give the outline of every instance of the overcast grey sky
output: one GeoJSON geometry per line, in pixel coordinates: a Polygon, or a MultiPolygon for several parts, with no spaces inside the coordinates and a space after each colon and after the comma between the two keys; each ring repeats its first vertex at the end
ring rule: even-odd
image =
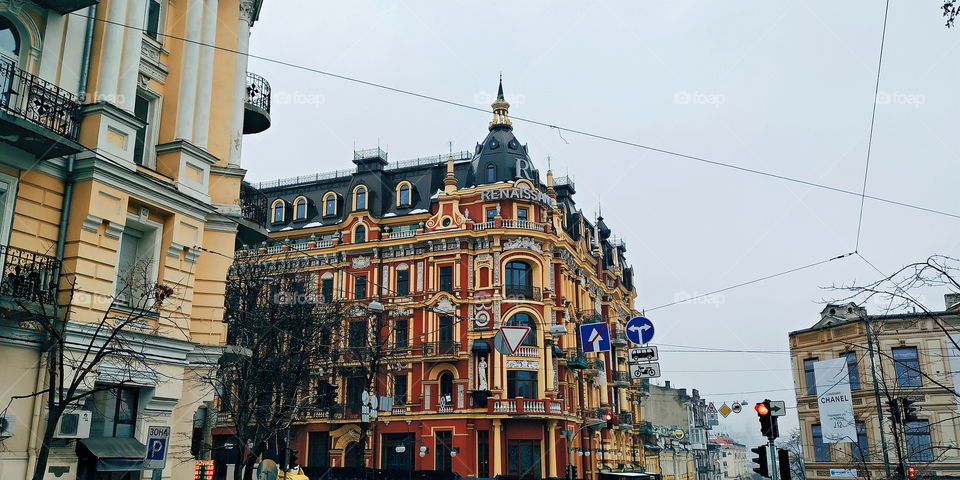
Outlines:
{"type": "MultiPolygon", "coordinates": [[[[251,39],[251,53],[487,108],[502,71],[511,114],[859,192],[863,178],[884,6],[882,1],[717,1],[331,2],[282,0],[266,2],[251,39]]],[[[627,242],[629,259],[638,273],[638,309],[649,308],[853,251],[860,200],[854,197],[696,162],[515,121],[515,134],[528,145],[537,167],[545,173],[549,154],[555,172],[576,178],[578,204],[591,216],[600,203],[608,225],[627,242]]],[[[251,59],[250,70],[265,76],[273,86],[272,128],[245,138],[243,161],[253,181],[352,167],[352,148],[387,147],[391,161],[430,155],[471,148],[485,136],[489,114],[449,106],[251,59]]],[[[937,2],[891,1],[867,193],[960,214],[956,199],[958,76],[960,31],[944,28],[937,2]]],[[[835,295],[821,286],[877,279],[878,275],[858,257],[851,257],[728,292],[703,302],[677,305],[648,313],[658,327],[655,343],[739,349],[788,350],[787,332],[811,326],[818,320],[821,300],[835,295]]],[[[795,403],[788,354],[682,353],[662,352],[663,376],[679,386],[697,388],[717,403],[768,398],[795,403]]],[[[884,272],[937,253],[959,256],[960,220],[866,200],[860,252],[884,272]]],[[[750,410],[722,421],[721,430],[755,432],[756,418],[750,410]]],[[[924,292],[929,307],[943,308],[942,291],[924,292]]]]}

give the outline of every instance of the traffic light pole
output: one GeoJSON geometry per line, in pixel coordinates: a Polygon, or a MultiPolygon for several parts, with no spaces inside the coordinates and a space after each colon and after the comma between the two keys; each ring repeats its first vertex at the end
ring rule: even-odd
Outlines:
{"type": "Polygon", "coordinates": [[[769,438],[768,443],[769,452],[768,458],[769,472],[771,480],[778,480],[779,474],[777,463],[777,453],[775,444],[775,440],[773,438],[769,438]]]}

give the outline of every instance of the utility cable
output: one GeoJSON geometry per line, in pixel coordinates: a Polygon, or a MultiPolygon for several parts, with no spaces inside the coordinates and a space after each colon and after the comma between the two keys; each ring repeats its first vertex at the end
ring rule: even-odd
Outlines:
{"type": "Polygon", "coordinates": [[[877,102],[878,98],[885,38],[889,8],[889,0],[886,0],[884,14],[876,78],[868,140],[866,159],[861,192],[856,241],[854,251],[858,250],[860,242],[867,182],[869,170],[876,116],[877,102]]]}
{"type": "MultiPolygon", "coordinates": [[[[726,168],[844,194],[869,199],[880,202],[949,217],[960,219],[960,214],[948,212],[866,194],[850,190],[742,166],[723,162],[621,139],[602,134],[562,126],[549,122],[511,115],[511,119],[592,138],[686,159],[710,165],[726,168]]],[[[485,113],[491,113],[486,109],[439,97],[403,89],[358,78],[331,72],[295,63],[254,54],[169,34],[158,33],[156,35],[210,48],[266,62],[380,89],[425,100],[485,113]]],[[[104,19],[93,17],[72,11],[72,15],[108,24],[141,31],[146,33],[146,29],[104,19]]]]}

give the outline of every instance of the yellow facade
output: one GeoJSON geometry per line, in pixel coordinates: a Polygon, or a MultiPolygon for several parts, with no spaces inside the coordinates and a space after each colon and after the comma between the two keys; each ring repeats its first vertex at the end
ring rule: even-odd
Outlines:
{"type": "Polygon", "coordinates": [[[955,340],[949,340],[960,325],[960,312],[949,294],[947,310],[922,313],[868,315],[865,309],[854,304],[827,305],[821,313],[821,320],[814,327],[789,334],[805,467],[807,478],[830,478],[832,470],[856,470],[859,477],[864,478],[868,469],[873,479],[885,476],[883,462],[886,449],[893,475],[897,475],[897,438],[906,464],[917,469],[919,477],[951,478],[960,474],[960,455],[953,446],[960,437],[960,424],[957,420],[958,403],[955,394],[959,380],[953,372],[957,372],[955,340]],[[816,361],[841,358],[847,357],[854,415],[861,432],[857,442],[824,443],[816,392],[811,365],[816,361]],[[916,401],[919,418],[908,427],[912,433],[906,436],[901,435],[902,427],[894,435],[889,399],[906,398],[916,401]]]}
{"type": "MultiPolygon", "coordinates": [[[[244,171],[240,165],[242,134],[260,131],[269,123],[269,84],[261,85],[267,96],[249,97],[246,57],[225,50],[247,51],[251,27],[259,15],[262,0],[53,0],[30,2],[0,2],[0,196],[0,240],[3,281],[0,290],[0,403],[47,388],[39,333],[16,321],[18,310],[35,302],[50,307],[50,316],[65,318],[74,350],[83,348],[89,326],[135,308],[144,291],[156,284],[171,287],[171,298],[160,308],[142,305],[149,313],[128,340],[146,352],[147,368],[119,380],[110,359],[88,375],[89,388],[121,382],[130,387],[129,405],[117,394],[115,405],[133,410],[133,419],[118,419],[99,408],[93,415],[94,429],[106,438],[126,436],[144,443],[148,426],[171,426],[172,436],[166,466],[156,478],[192,478],[194,465],[190,445],[196,411],[214,396],[200,378],[216,360],[227,335],[222,319],[225,278],[239,236],[261,237],[257,219],[243,218],[240,189],[244,171]],[[138,265],[143,275],[141,290],[118,291],[127,265],[138,265]],[[24,290],[31,274],[55,279],[51,290],[35,284],[24,290]],[[97,424],[113,424],[111,433],[97,424]],[[130,430],[117,426],[132,421],[130,430]]],[[[46,420],[43,396],[13,400],[6,417],[16,427],[13,434],[0,434],[0,479],[31,478],[46,420]]],[[[83,466],[87,439],[70,437],[55,441],[44,477],[64,480],[94,478],[97,467],[83,466]]]]}

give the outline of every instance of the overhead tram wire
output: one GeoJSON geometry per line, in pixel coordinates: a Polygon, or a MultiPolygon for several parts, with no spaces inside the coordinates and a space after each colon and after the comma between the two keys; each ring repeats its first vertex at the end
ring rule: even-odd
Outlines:
{"type": "Polygon", "coordinates": [[[748,281],[740,283],[688,298],[660,305],[650,308],[643,309],[643,311],[652,311],[688,302],[713,295],[778,277],[817,266],[854,255],[856,252],[847,253],[812,263],[748,281]]]}
{"type": "Polygon", "coordinates": [[[868,176],[872,149],[875,124],[880,82],[885,39],[889,8],[889,0],[886,0],[883,21],[880,46],[877,69],[876,78],[868,140],[865,165],[860,199],[860,203],[856,239],[854,251],[858,251],[861,237],[865,199],[868,176]]]}
{"type": "MultiPolygon", "coordinates": [[[[864,191],[859,192],[733,164],[647,145],[601,134],[562,126],[556,124],[518,116],[511,116],[511,119],[570,133],[694,161],[702,163],[821,189],[898,206],[953,218],[960,219],[960,214],[948,212],[871,195],[866,195],[864,191]]],[[[270,63],[376,88],[417,98],[484,113],[490,112],[486,109],[442,98],[335,73],[286,61],[240,51],[178,36],[162,33],[155,33],[160,36],[189,43],[270,63]]],[[[145,28],[94,17],[71,11],[71,15],[125,28],[146,32],[145,28]]]]}

